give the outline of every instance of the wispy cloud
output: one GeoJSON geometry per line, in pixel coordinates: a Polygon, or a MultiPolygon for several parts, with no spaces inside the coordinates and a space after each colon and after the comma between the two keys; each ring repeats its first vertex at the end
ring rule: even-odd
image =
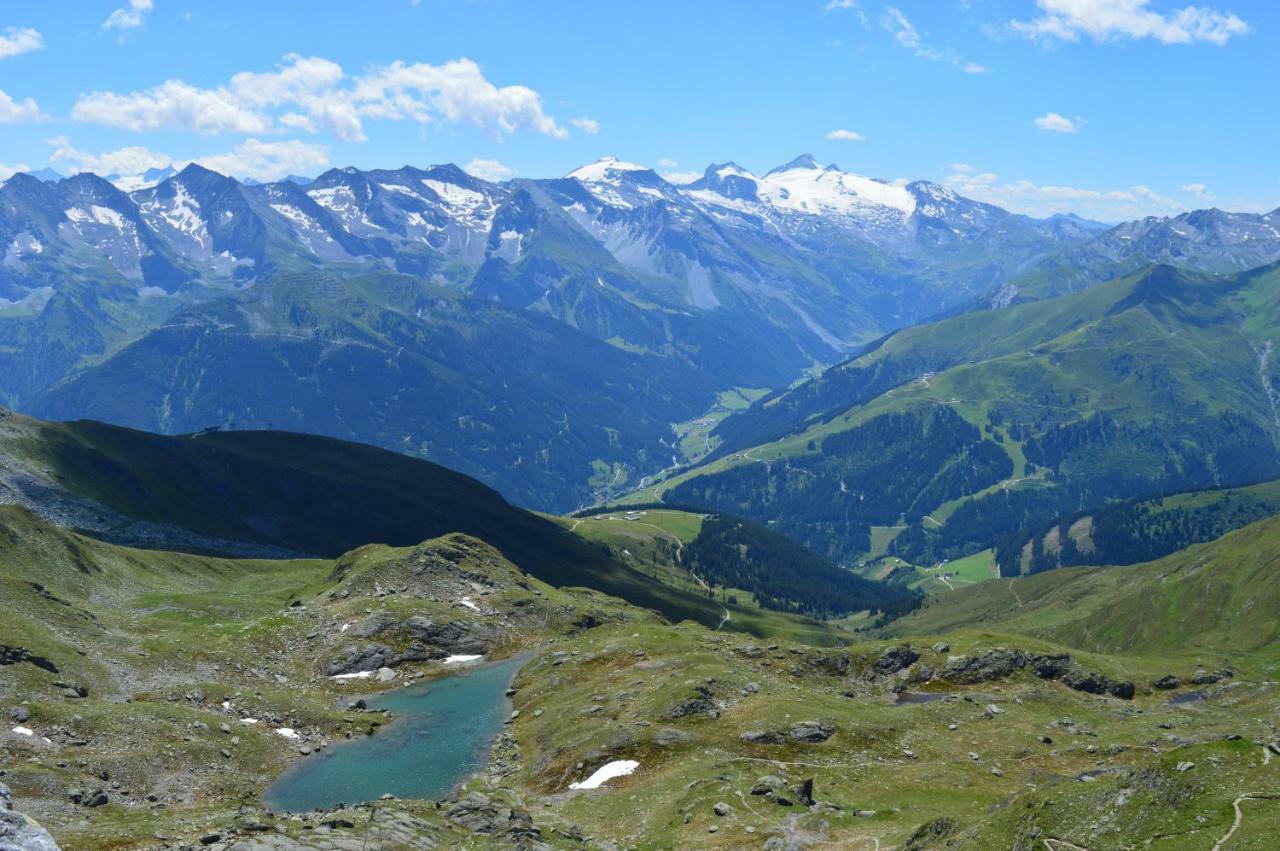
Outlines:
{"type": "Polygon", "coordinates": [[[105,91],[82,94],[71,111],[73,120],[137,131],[172,129],[207,134],[264,134],[292,129],[310,133],[327,132],[344,141],[364,141],[366,120],[413,121],[425,126],[462,123],[474,125],[499,138],[524,129],[564,139],[569,133],[545,112],[540,94],[519,84],[499,87],[490,82],[476,63],[466,58],[439,64],[394,62],[350,78],[338,64],[327,59],[290,54],[274,71],[238,73],[224,86],[200,88],[179,80],[170,80],[149,89],[121,94],[105,91]]]}
{"type": "Polygon", "coordinates": [[[860,142],[865,141],[865,137],[860,133],[846,129],[837,129],[831,131],[826,134],[825,138],[829,140],[838,141],[853,141],[860,142]]]}
{"type": "Polygon", "coordinates": [[[462,169],[475,177],[485,180],[496,182],[510,179],[516,175],[516,169],[507,166],[495,159],[486,159],[478,158],[472,160],[462,169]]]}
{"type": "Polygon", "coordinates": [[[1250,25],[1235,14],[1211,8],[1191,5],[1164,13],[1150,9],[1150,0],[1036,0],[1042,15],[1028,21],[1012,20],[1009,25],[1013,31],[1030,38],[1049,41],[1056,40],[1075,42],[1086,36],[1098,41],[1129,39],[1152,39],[1165,44],[1186,44],[1201,41],[1223,46],[1232,38],[1250,33],[1250,25]]]}
{"type": "Polygon", "coordinates": [[[1062,134],[1073,134],[1078,133],[1086,122],[1081,117],[1069,118],[1054,112],[1050,112],[1042,116],[1035,118],[1033,122],[1034,126],[1043,131],[1062,134]]]}
{"type": "Polygon", "coordinates": [[[965,59],[951,47],[941,48],[930,45],[910,19],[898,7],[888,6],[880,18],[880,26],[901,46],[912,51],[916,57],[928,61],[946,63],[969,74],[983,74],[991,71],[988,67],[965,59]]]}
{"type": "Polygon", "coordinates": [[[104,175],[114,175],[125,178],[138,176],[149,170],[172,166],[178,170],[193,161],[220,173],[240,178],[251,178],[264,181],[277,180],[293,173],[312,173],[331,165],[328,148],[298,140],[266,141],[250,138],[230,150],[178,161],[166,154],[141,146],[132,146],[98,154],[75,149],[67,137],[61,136],[48,141],[54,149],[49,158],[52,164],[74,171],[91,171],[104,175]]]}
{"type": "Polygon", "coordinates": [[[15,124],[37,122],[47,118],[42,112],[34,99],[26,98],[17,101],[4,91],[0,90],[0,124],[15,124]]]}
{"type": "Polygon", "coordinates": [[[569,123],[576,127],[580,130],[589,135],[594,135],[599,132],[600,126],[597,120],[583,117],[571,119],[569,123]]]}
{"type": "Polygon", "coordinates": [[[681,185],[695,182],[702,177],[702,173],[695,171],[687,171],[683,172],[677,171],[671,171],[662,173],[662,177],[669,182],[674,184],[681,185]]]}
{"type": "Polygon", "coordinates": [[[42,34],[35,29],[10,27],[0,37],[0,59],[8,58],[35,51],[41,50],[45,46],[42,34]]]}
{"type": "Polygon", "coordinates": [[[959,194],[1028,215],[1043,216],[1068,212],[1103,221],[1120,221],[1150,215],[1164,215],[1183,211],[1186,205],[1142,185],[1124,188],[1102,189],[1085,188],[1066,185],[1038,184],[1028,180],[1003,181],[996,173],[984,171],[967,164],[959,163],[950,166],[944,184],[959,194]]]}
{"type": "Polygon", "coordinates": [[[153,10],[153,0],[129,0],[128,6],[115,9],[101,25],[102,30],[114,30],[121,31],[135,29],[142,26],[145,22],[147,17],[153,10]]]}

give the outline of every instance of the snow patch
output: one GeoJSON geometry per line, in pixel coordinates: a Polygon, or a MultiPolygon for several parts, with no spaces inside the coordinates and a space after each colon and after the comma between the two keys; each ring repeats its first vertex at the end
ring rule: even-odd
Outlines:
{"type": "Polygon", "coordinates": [[[30,737],[34,737],[34,731],[30,728],[23,726],[16,726],[12,728],[12,732],[19,735],[30,737]]]}
{"type": "Polygon", "coordinates": [[[375,672],[371,671],[360,671],[362,672],[349,673],[330,676],[332,680],[339,681],[362,679],[367,679],[373,677],[375,672]]]}
{"type": "Polygon", "coordinates": [[[634,760],[618,760],[603,765],[584,781],[570,784],[569,789],[576,790],[596,789],[609,780],[632,774],[639,766],[639,762],[634,760]]]}
{"type": "Polygon", "coordinates": [[[301,738],[299,734],[294,729],[285,727],[275,728],[275,732],[282,737],[286,739],[297,740],[301,738]]]}
{"type": "Polygon", "coordinates": [[[482,659],[484,655],[474,654],[455,654],[447,657],[442,664],[457,664],[473,662],[482,659]]]}

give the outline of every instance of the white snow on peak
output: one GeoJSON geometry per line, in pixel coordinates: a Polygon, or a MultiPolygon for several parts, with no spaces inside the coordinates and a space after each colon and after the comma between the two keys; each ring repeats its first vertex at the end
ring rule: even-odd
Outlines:
{"type": "Polygon", "coordinates": [[[82,208],[74,207],[64,211],[64,215],[75,224],[88,223],[90,222],[110,226],[122,232],[126,226],[125,220],[119,212],[107,207],[96,205],[92,205],[88,211],[82,208]]]}
{"type": "Polygon", "coordinates": [[[633,163],[621,161],[612,156],[606,156],[591,164],[583,166],[571,172],[566,176],[586,182],[608,181],[612,173],[634,171],[649,171],[647,167],[633,163]]]}
{"type": "Polygon", "coordinates": [[[730,176],[737,176],[759,181],[759,179],[754,174],[733,164],[728,164],[716,170],[716,175],[722,178],[730,176]]]}
{"type": "Polygon", "coordinates": [[[465,209],[476,209],[485,203],[486,199],[484,194],[453,184],[433,179],[423,179],[422,183],[439,197],[446,206],[465,209]]]}
{"type": "Polygon", "coordinates": [[[870,207],[892,208],[898,211],[905,217],[914,212],[916,205],[915,197],[904,187],[832,168],[822,169],[796,167],[782,171],[776,171],[758,181],[758,194],[776,208],[817,215],[829,214],[842,215],[855,214],[870,207]]]}

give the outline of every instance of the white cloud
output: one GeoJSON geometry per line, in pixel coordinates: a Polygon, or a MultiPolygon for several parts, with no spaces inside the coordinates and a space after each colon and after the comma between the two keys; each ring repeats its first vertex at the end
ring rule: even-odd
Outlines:
{"type": "Polygon", "coordinates": [[[175,129],[207,134],[229,133],[264,134],[289,129],[313,133],[326,132],[343,141],[363,141],[365,120],[411,120],[422,124],[469,123],[499,138],[519,130],[530,130],[563,139],[569,134],[544,112],[540,94],[524,86],[497,87],[489,81],[476,63],[468,59],[453,60],[442,65],[393,63],[354,77],[347,76],[340,65],[323,58],[289,54],[273,72],[239,72],[226,85],[205,89],[174,79],[149,89],[130,93],[94,92],[82,95],[71,111],[74,120],[138,131],[175,129]]]}
{"type": "Polygon", "coordinates": [[[824,11],[829,12],[837,10],[847,10],[856,8],[858,4],[858,0],[828,0],[824,7],[824,11]]]}
{"type": "Polygon", "coordinates": [[[860,133],[846,129],[838,129],[828,132],[825,136],[826,139],[836,141],[853,141],[860,142],[865,141],[865,137],[860,133]]]}
{"type": "Polygon", "coordinates": [[[1039,185],[1027,180],[1002,182],[996,173],[982,171],[963,164],[952,165],[942,183],[962,195],[1001,206],[1012,211],[1037,216],[1047,216],[1057,213],[1072,212],[1085,217],[1106,221],[1128,220],[1148,215],[1161,215],[1182,212],[1185,205],[1141,185],[1118,189],[1093,189],[1059,185],[1039,185]]]}
{"type": "Polygon", "coordinates": [[[4,91],[0,91],[0,124],[14,124],[41,121],[46,118],[40,110],[36,102],[30,98],[26,98],[20,101],[15,100],[4,91]]]}
{"type": "Polygon", "coordinates": [[[668,158],[662,158],[658,160],[658,168],[669,170],[677,168],[679,165],[678,161],[668,158]]]}
{"type": "Polygon", "coordinates": [[[124,178],[137,177],[148,170],[172,166],[179,170],[191,162],[196,162],[214,171],[239,178],[251,178],[262,181],[277,180],[292,173],[313,173],[330,165],[329,151],[325,147],[297,140],[266,142],[251,138],[228,151],[183,160],[140,146],[133,146],[99,154],[90,153],[74,148],[66,137],[60,136],[48,141],[54,150],[50,157],[51,163],[73,171],[91,171],[103,176],[114,175],[124,178]]]}
{"type": "Polygon", "coordinates": [[[356,79],[352,94],[362,114],[375,118],[395,120],[407,118],[423,123],[470,123],[498,138],[524,128],[556,138],[567,138],[568,133],[544,112],[541,97],[536,91],[520,85],[496,87],[488,80],[475,62],[464,58],[436,66],[425,63],[409,64],[397,62],[356,79]]]}
{"type": "Polygon", "coordinates": [[[1043,131],[1064,134],[1073,134],[1078,133],[1085,123],[1085,120],[1079,117],[1073,118],[1067,118],[1055,112],[1050,112],[1045,115],[1036,118],[1033,122],[1034,126],[1043,131]]]}
{"type": "Polygon", "coordinates": [[[162,168],[171,164],[174,160],[166,154],[155,152],[140,146],[132,146],[97,155],[75,149],[66,136],[58,136],[48,141],[54,149],[49,158],[51,163],[72,172],[92,172],[102,175],[139,175],[152,168],[162,168]]]}
{"type": "Polygon", "coordinates": [[[128,6],[115,9],[101,25],[103,30],[125,30],[137,28],[144,24],[147,16],[153,9],[153,0],[129,0],[128,6]]]}
{"type": "Polygon", "coordinates": [[[0,183],[6,181],[15,174],[32,171],[29,166],[19,164],[11,166],[0,163],[0,183]]]}
{"type": "Polygon", "coordinates": [[[93,123],[140,132],[161,129],[180,129],[205,134],[226,133],[266,133],[272,130],[272,119],[246,106],[226,89],[200,89],[179,80],[170,80],[149,90],[122,95],[111,92],[95,92],[80,96],[70,115],[76,122],[93,123]]]}
{"type": "MultiPolygon", "coordinates": [[[[265,142],[250,138],[226,153],[198,157],[191,160],[214,171],[239,178],[251,178],[261,181],[278,180],[290,174],[300,173],[305,174],[315,172],[330,166],[330,154],[326,147],[297,140],[265,142]]],[[[175,167],[181,167],[186,163],[175,163],[175,167]]]]}
{"type": "Polygon", "coordinates": [[[10,27],[0,37],[0,59],[8,58],[39,50],[45,46],[41,33],[35,29],[10,27]]]}
{"type": "Polygon", "coordinates": [[[1029,21],[1012,20],[1009,25],[1014,31],[1030,38],[1050,41],[1054,39],[1075,42],[1085,35],[1097,41],[1151,38],[1165,44],[1185,44],[1200,41],[1223,45],[1233,37],[1247,34],[1251,27],[1235,14],[1192,5],[1166,13],[1150,10],[1150,0],[1037,0],[1037,5],[1043,14],[1029,21]]]}
{"type": "Polygon", "coordinates": [[[1201,202],[1209,202],[1214,198],[1214,194],[1210,191],[1206,185],[1202,183],[1187,183],[1180,187],[1182,191],[1191,195],[1201,202]]]}
{"type": "Polygon", "coordinates": [[[695,182],[702,177],[702,173],[694,171],[682,172],[677,172],[673,171],[663,173],[662,177],[669,182],[673,184],[681,185],[695,182]]]}
{"type": "Polygon", "coordinates": [[[598,121],[589,118],[581,117],[572,119],[571,118],[570,123],[588,135],[594,135],[598,133],[600,128],[598,121]]]}
{"type": "Polygon", "coordinates": [[[981,74],[989,72],[989,68],[978,63],[965,60],[958,52],[951,48],[938,48],[927,43],[920,32],[901,10],[890,5],[880,17],[880,27],[888,32],[899,45],[913,51],[916,57],[930,62],[943,62],[970,74],[981,74]]]}
{"type": "Polygon", "coordinates": [[[507,166],[495,159],[489,159],[475,158],[468,163],[462,169],[477,178],[490,181],[497,182],[509,179],[515,176],[517,170],[507,166]]]}

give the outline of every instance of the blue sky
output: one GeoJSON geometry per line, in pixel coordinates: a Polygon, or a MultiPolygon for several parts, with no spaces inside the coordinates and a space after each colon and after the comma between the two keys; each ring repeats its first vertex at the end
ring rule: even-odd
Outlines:
{"type": "Polygon", "coordinates": [[[870,176],[944,181],[963,193],[1037,215],[1066,210],[1110,220],[1210,206],[1262,212],[1280,206],[1280,113],[1275,108],[1280,69],[1280,4],[1262,0],[990,0],[784,0],[603,2],[542,0],[367,0],[360,2],[81,0],[72,4],[11,2],[0,5],[0,177],[19,167],[130,173],[165,162],[198,160],[228,172],[265,179],[350,164],[366,168],[453,161],[486,176],[553,177],[608,153],[678,176],[727,159],[761,172],[803,152],[870,176]]]}

